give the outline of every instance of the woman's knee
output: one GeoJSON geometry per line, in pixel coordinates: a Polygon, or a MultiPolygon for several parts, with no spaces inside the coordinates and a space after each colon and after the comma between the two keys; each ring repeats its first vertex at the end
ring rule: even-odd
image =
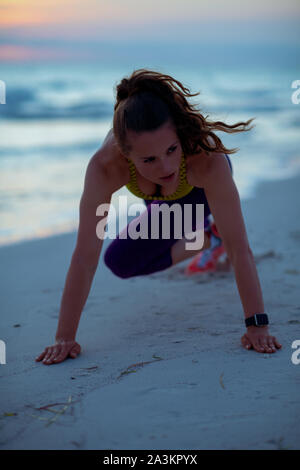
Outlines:
{"type": "Polygon", "coordinates": [[[103,259],[106,266],[117,276],[124,279],[134,276],[130,269],[131,264],[127,260],[122,257],[122,250],[119,250],[117,242],[112,242],[107,248],[104,253],[103,259]]]}

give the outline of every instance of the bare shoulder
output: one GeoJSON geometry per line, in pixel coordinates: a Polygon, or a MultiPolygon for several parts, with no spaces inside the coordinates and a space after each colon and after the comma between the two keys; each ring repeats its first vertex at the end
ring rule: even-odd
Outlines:
{"type": "Polygon", "coordinates": [[[206,189],[209,185],[221,183],[227,181],[232,181],[232,174],[229,163],[225,154],[221,152],[214,152],[209,157],[209,162],[206,168],[205,179],[205,185],[206,189]]]}
{"type": "Polygon", "coordinates": [[[187,162],[187,177],[189,184],[198,187],[205,188],[217,181],[215,180],[223,177],[221,176],[225,176],[223,172],[231,174],[230,168],[226,157],[224,153],[220,152],[212,152],[208,154],[204,151],[202,152],[188,157],[187,162]]]}
{"type": "Polygon", "coordinates": [[[96,191],[101,188],[101,193],[112,194],[126,184],[130,179],[130,173],[128,163],[124,158],[115,158],[115,156],[108,153],[101,147],[91,158],[88,163],[86,170],[85,181],[85,185],[88,189],[89,184],[91,190],[96,191]]]}
{"type": "Polygon", "coordinates": [[[204,187],[205,179],[208,171],[211,164],[211,155],[209,155],[204,151],[191,155],[186,156],[186,166],[187,180],[190,185],[198,187],[204,187]]]}

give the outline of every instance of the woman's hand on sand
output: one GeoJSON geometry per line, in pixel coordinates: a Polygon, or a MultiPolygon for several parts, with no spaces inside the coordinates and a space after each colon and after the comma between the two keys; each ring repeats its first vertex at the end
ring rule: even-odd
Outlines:
{"type": "Polygon", "coordinates": [[[270,335],[267,327],[260,327],[252,326],[247,328],[247,333],[244,334],[241,339],[241,343],[245,349],[254,349],[258,352],[265,353],[272,353],[276,352],[276,348],[280,349],[282,346],[275,337],[270,335]]]}
{"type": "Polygon", "coordinates": [[[34,360],[37,362],[43,360],[44,365],[49,365],[54,363],[58,363],[64,361],[68,357],[75,358],[79,355],[81,351],[81,347],[76,341],[72,340],[56,340],[55,344],[51,346],[45,348],[44,351],[34,360]]]}

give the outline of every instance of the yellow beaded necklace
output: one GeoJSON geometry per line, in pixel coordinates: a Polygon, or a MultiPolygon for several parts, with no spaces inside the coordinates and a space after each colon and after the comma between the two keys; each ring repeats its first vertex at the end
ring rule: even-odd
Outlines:
{"type": "Polygon", "coordinates": [[[179,184],[175,192],[170,195],[164,196],[150,196],[141,191],[138,186],[137,182],[135,165],[129,158],[127,160],[129,164],[130,174],[130,181],[126,186],[129,191],[136,196],[148,200],[173,200],[181,198],[185,196],[191,192],[194,187],[187,182],[186,175],[186,160],[183,152],[181,158],[180,169],[179,184]]]}

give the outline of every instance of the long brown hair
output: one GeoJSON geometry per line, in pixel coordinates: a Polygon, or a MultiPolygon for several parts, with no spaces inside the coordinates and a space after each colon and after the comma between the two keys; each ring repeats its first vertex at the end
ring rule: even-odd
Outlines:
{"type": "Polygon", "coordinates": [[[133,71],[131,75],[122,79],[120,83],[116,85],[116,101],[114,106],[113,127],[114,134],[119,147],[124,155],[128,154],[131,149],[126,138],[126,128],[137,133],[154,130],[169,120],[173,123],[185,154],[199,153],[203,150],[207,152],[220,152],[230,154],[237,152],[240,148],[226,149],[219,137],[212,131],[219,130],[228,133],[242,132],[251,130],[254,126],[246,128],[255,118],[250,119],[245,122],[239,122],[233,125],[229,125],[220,121],[210,121],[196,108],[197,104],[190,104],[186,98],[200,94],[199,92],[192,94],[189,88],[185,87],[182,83],[168,75],[142,68],[133,71]]]}

